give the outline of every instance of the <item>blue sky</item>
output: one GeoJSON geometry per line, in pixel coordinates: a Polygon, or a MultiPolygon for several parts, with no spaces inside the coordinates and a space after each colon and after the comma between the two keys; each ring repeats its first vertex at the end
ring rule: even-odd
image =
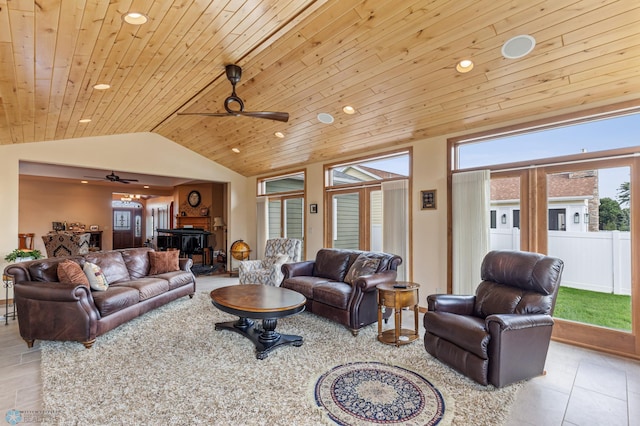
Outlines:
{"type": "MultiPolygon", "coordinates": [[[[624,116],[575,125],[510,137],[501,138],[494,141],[467,145],[461,150],[460,161],[460,168],[474,167],[491,164],[497,164],[520,161],[536,158],[546,158],[580,153],[584,151],[592,152],[640,145],[640,114],[633,114],[624,116]]],[[[607,197],[616,199],[618,189],[621,183],[630,181],[629,167],[610,169],[601,169],[599,173],[599,189],[601,198],[607,197]]]]}

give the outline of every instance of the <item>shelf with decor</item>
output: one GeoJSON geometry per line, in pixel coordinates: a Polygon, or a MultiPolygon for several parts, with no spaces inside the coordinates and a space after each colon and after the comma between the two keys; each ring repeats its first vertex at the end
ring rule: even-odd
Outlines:
{"type": "Polygon", "coordinates": [[[177,228],[181,228],[190,227],[202,229],[207,231],[211,230],[211,216],[177,216],[177,228]]]}

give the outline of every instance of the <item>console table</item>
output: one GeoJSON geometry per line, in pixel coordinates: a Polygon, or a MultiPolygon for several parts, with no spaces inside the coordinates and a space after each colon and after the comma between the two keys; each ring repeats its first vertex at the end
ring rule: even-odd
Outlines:
{"type": "Polygon", "coordinates": [[[419,316],[419,284],[410,282],[397,282],[393,284],[386,283],[377,285],[378,295],[378,340],[386,344],[392,344],[398,346],[410,343],[419,338],[419,330],[418,326],[419,316]],[[402,328],[402,308],[413,308],[414,314],[414,330],[402,328]],[[382,332],[383,314],[387,307],[394,309],[394,328],[382,332]]]}

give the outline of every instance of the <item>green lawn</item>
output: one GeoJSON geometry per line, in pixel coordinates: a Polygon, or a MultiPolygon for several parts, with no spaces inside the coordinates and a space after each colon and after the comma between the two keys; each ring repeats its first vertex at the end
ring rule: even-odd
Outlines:
{"type": "Polygon", "coordinates": [[[631,331],[631,300],[630,296],[608,294],[564,287],[560,286],[559,292],[554,312],[554,317],[616,329],[627,331],[631,331]]]}

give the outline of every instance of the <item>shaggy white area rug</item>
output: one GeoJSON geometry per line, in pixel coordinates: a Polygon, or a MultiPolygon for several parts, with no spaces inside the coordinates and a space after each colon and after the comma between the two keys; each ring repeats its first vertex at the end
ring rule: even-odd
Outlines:
{"type": "Polygon", "coordinates": [[[183,298],[146,314],[98,338],[92,349],[87,350],[80,343],[62,342],[42,342],[42,370],[44,407],[52,416],[52,424],[80,424],[103,425],[127,424],[148,425],[306,425],[331,424],[330,420],[314,402],[313,387],[320,376],[337,365],[361,361],[372,361],[395,365],[414,371],[428,379],[444,395],[453,425],[498,425],[504,422],[521,384],[512,385],[505,388],[483,387],[450,369],[431,357],[425,350],[421,340],[399,347],[384,345],[376,340],[377,328],[375,324],[364,328],[356,338],[344,327],[307,312],[278,320],[277,332],[302,335],[305,343],[300,347],[286,346],[274,349],[264,361],[256,359],[252,342],[237,333],[214,330],[214,323],[235,319],[211,305],[208,294],[198,294],[193,299],[183,298]]]}

